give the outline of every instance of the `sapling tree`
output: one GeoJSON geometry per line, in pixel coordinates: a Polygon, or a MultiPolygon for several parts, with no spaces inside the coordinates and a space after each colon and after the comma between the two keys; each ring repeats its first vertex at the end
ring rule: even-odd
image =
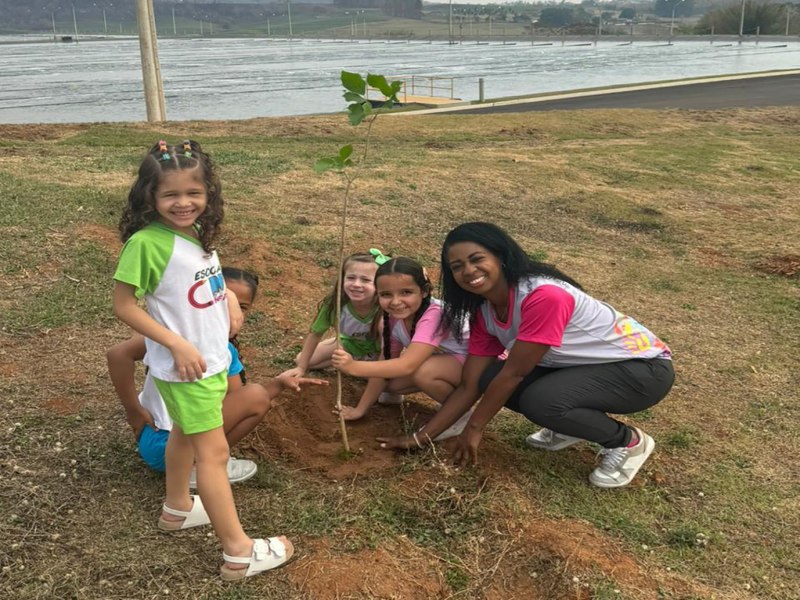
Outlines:
{"type": "MultiPolygon", "coordinates": [[[[363,142],[364,146],[360,161],[354,162],[352,157],[354,149],[352,144],[347,144],[341,147],[336,155],[318,159],[313,167],[317,173],[333,171],[343,178],[345,184],[342,204],[336,299],[335,330],[336,343],[339,344],[339,329],[341,314],[342,279],[341,275],[344,264],[348,205],[353,184],[360,174],[368,158],[371,129],[380,112],[391,109],[397,101],[397,94],[403,85],[401,81],[388,82],[383,75],[368,74],[365,80],[359,73],[341,71],[341,81],[345,90],[343,97],[349,103],[347,108],[350,125],[357,126],[366,120],[367,126],[363,142]],[[375,109],[367,98],[367,91],[370,87],[377,90],[386,98],[380,109],[375,109]]],[[[336,405],[345,452],[350,453],[350,449],[345,422],[342,413],[342,381],[341,372],[337,371],[337,388],[336,405]]]]}

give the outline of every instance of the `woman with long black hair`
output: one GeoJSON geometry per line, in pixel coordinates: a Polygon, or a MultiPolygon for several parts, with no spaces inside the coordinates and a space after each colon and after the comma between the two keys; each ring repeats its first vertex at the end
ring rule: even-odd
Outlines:
{"type": "Polygon", "coordinates": [[[383,438],[382,448],[406,448],[433,439],[483,397],[456,443],[454,457],[457,464],[477,463],[477,451],[485,426],[504,405],[543,428],[526,439],[530,447],[557,451],[584,440],[602,445],[602,461],[588,478],[593,485],[604,488],[627,486],[655,448],[654,440],[642,430],[613,419],[608,413],[629,414],[651,407],[665,397],[675,380],[670,350],[657,336],[633,319],[585,293],[577,282],[552,266],[533,261],[505,231],[491,223],[475,222],[461,224],[448,234],[442,248],[441,278],[444,322],[456,334],[465,323],[470,323],[469,354],[463,370],[462,381],[439,412],[412,438],[383,438]]]}

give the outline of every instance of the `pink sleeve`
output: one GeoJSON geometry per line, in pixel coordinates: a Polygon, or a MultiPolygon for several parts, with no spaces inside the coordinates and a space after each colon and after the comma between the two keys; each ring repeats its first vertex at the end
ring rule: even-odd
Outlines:
{"type": "Polygon", "coordinates": [[[443,338],[447,336],[447,332],[443,333],[439,331],[439,327],[441,320],[441,308],[437,305],[431,304],[416,323],[413,337],[411,343],[421,343],[434,346],[438,346],[441,342],[443,338]]]}
{"type": "Polygon", "coordinates": [[[521,307],[521,321],[517,339],[521,341],[542,344],[550,346],[560,346],[565,328],[574,311],[575,303],[573,296],[557,285],[542,285],[536,289],[523,300],[521,307]]]}
{"type": "Polygon", "coordinates": [[[500,356],[505,350],[501,342],[495,337],[487,332],[482,313],[479,308],[470,324],[470,336],[469,340],[468,353],[472,355],[483,356],[500,356]]]}

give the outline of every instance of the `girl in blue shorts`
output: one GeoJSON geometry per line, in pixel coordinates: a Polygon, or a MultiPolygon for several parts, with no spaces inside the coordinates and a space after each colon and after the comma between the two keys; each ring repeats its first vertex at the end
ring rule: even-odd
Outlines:
{"type": "MultiPolygon", "coordinates": [[[[132,430],[142,459],[152,469],[165,472],[165,451],[172,425],[167,409],[149,373],[146,376],[141,393],[137,393],[135,381],[136,362],[144,360],[146,349],[144,336],[136,335],[112,347],[106,354],[111,380],[126,413],[126,419],[132,430]]],[[[313,383],[318,385],[326,381],[280,376],[263,385],[246,381],[244,368],[239,356],[237,337],[227,343],[232,360],[228,370],[228,389],[222,408],[224,430],[229,446],[233,447],[262,421],[272,404],[272,400],[286,388],[297,390],[301,384],[313,383]]],[[[251,308],[256,299],[258,288],[258,276],[235,267],[222,267],[228,294],[234,292],[243,315],[251,308]]],[[[231,483],[242,482],[254,476],[257,470],[256,464],[249,460],[230,458],[227,465],[227,475],[231,483]]],[[[189,488],[196,488],[196,470],[193,469],[189,488]]]]}

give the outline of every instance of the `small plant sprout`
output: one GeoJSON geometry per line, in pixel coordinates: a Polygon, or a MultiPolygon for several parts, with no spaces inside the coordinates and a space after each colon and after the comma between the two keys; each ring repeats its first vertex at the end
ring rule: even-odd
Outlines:
{"type": "MultiPolygon", "coordinates": [[[[337,273],[336,313],[334,322],[335,326],[335,337],[338,345],[341,310],[341,274],[345,257],[346,228],[350,193],[353,183],[358,177],[368,155],[371,129],[380,112],[391,109],[397,101],[397,95],[403,84],[399,81],[389,83],[384,76],[368,74],[365,80],[359,73],[341,71],[341,82],[345,89],[343,96],[349,104],[347,108],[350,125],[357,126],[367,119],[368,125],[364,140],[364,150],[360,162],[354,165],[352,158],[353,144],[348,144],[340,148],[335,156],[320,158],[314,165],[315,172],[322,174],[331,169],[345,179],[345,185],[342,206],[338,268],[337,273]],[[366,98],[368,88],[377,89],[385,98],[381,110],[374,110],[370,100],[366,98]]],[[[344,418],[341,413],[342,385],[341,373],[337,371],[337,388],[336,407],[339,414],[339,422],[345,451],[349,454],[350,450],[344,418]]]]}

